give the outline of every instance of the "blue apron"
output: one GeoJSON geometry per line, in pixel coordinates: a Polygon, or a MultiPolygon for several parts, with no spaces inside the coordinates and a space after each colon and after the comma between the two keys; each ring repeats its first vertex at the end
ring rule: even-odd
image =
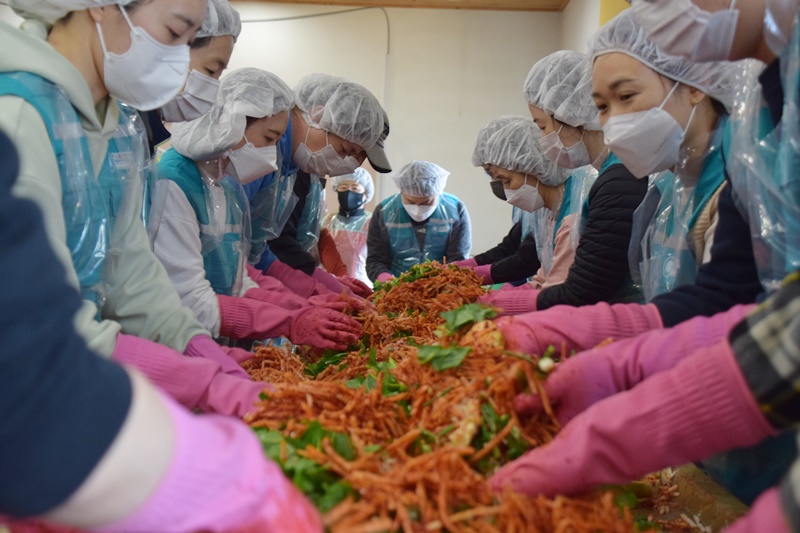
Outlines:
{"type": "Polygon", "coordinates": [[[79,283],[82,298],[97,304],[99,318],[105,296],[104,277],[113,265],[111,249],[114,221],[122,208],[123,200],[132,181],[141,179],[141,173],[146,166],[146,147],[133,125],[132,116],[120,108],[118,127],[108,144],[107,156],[96,178],[86,137],[78,114],[62,89],[48,80],[28,72],[18,71],[0,74],[0,94],[21,97],[34,107],[40,115],[47,129],[59,168],[62,187],[62,206],[66,231],[66,242],[79,283]]]}
{"type": "Polygon", "coordinates": [[[164,154],[158,164],[158,178],[172,181],[178,185],[185,195],[195,213],[200,229],[200,235],[205,276],[215,293],[228,296],[235,296],[240,291],[248,241],[246,234],[247,205],[240,192],[240,185],[234,179],[227,176],[213,184],[202,176],[194,161],[178,153],[172,148],[164,154]],[[209,205],[209,194],[206,187],[220,186],[224,192],[226,211],[224,227],[218,227],[209,205]]]}
{"type": "Polygon", "coordinates": [[[392,264],[390,270],[393,275],[398,276],[414,265],[430,260],[442,261],[446,254],[448,238],[454,225],[459,219],[458,207],[459,203],[457,198],[447,193],[443,193],[439,197],[438,203],[434,212],[425,224],[425,236],[423,248],[419,247],[415,229],[409,216],[404,208],[401,195],[397,194],[383,201],[380,214],[388,231],[392,258],[392,264]]]}

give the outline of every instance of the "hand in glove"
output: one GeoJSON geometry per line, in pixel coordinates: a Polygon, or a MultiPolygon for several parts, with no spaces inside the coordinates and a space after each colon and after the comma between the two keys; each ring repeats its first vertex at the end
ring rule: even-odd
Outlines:
{"type": "Polygon", "coordinates": [[[764,417],[739,368],[726,338],[711,347],[699,349],[694,355],[685,358],[670,370],[659,372],[630,390],[600,401],[575,418],[546,446],[535,449],[497,471],[490,481],[495,491],[509,485],[516,491],[528,494],[571,494],[581,492],[598,485],[623,483],[660,469],[702,459],[721,451],[753,445],[777,433],[764,417]]]}
{"type": "MultiPolygon", "coordinates": [[[[580,353],[559,364],[556,369],[544,382],[544,389],[559,421],[563,425],[595,403],[607,397],[632,388],[655,373],[670,369],[697,350],[714,344],[726,338],[732,329],[753,309],[755,305],[739,305],[726,312],[710,317],[696,317],[670,329],[658,329],[599,348],[580,353]]],[[[542,410],[541,398],[537,395],[522,394],[515,399],[515,408],[523,417],[542,410]]]]}

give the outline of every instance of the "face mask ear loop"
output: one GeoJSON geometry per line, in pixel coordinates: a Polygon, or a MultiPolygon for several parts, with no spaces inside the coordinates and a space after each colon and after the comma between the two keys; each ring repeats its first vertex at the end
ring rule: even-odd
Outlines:
{"type": "Polygon", "coordinates": [[[659,109],[663,109],[665,105],[680,84],[680,82],[675,82],[675,83],[662,103],[659,107],[659,109]]]}
{"type": "Polygon", "coordinates": [[[118,8],[119,8],[130,29],[133,31],[134,27],[125,9],[122,4],[118,4],[118,8]]]}

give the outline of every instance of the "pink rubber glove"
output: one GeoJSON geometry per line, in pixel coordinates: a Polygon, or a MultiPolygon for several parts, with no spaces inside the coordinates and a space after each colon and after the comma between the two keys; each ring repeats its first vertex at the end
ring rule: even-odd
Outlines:
{"type": "Polygon", "coordinates": [[[291,291],[285,292],[276,292],[258,287],[248,290],[242,297],[269,303],[282,308],[291,310],[300,308],[307,305],[307,299],[291,291]]]}
{"type": "Polygon", "coordinates": [[[229,356],[211,337],[202,335],[197,335],[190,340],[183,354],[189,357],[201,357],[215,362],[219,364],[224,372],[239,377],[249,379],[247,374],[236,361],[229,356]]]}
{"type": "Polygon", "coordinates": [[[247,269],[248,276],[262,289],[273,292],[296,294],[292,290],[275,277],[266,275],[258,269],[248,264],[247,269]]]}
{"type": "MultiPolygon", "coordinates": [[[[726,312],[710,317],[696,317],[670,329],[655,330],[596,349],[583,352],[559,364],[556,369],[544,382],[545,391],[559,421],[563,425],[595,403],[607,397],[632,388],[655,373],[670,369],[683,359],[692,355],[696,350],[710,346],[726,338],[732,330],[756,305],[738,305],[726,312]]],[[[541,396],[521,393],[515,400],[514,406],[521,415],[527,416],[542,410],[541,396]]]]}
{"type": "Polygon", "coordinates": [[[344,293],[350,295],[354,295],[354,293],[335,276],[316,267],[311,277],[323,285],[330,291],[337,294],[341,294],[344,293]]]}
{"type": "Polygon", "coordinates": [[[117,362],[129,365],[141,371],[151,382],[187,408],[198,408],[204,411],[242,417],[251,411],[261,392],[270,385],[253,381],[248,378],[244,379],[224,373],[218,364],[207,359],[186,357],[171,349],[153,342],[124,334],[118,334],[112,358],[117,362]]]}
{"type": "Polygon", "coordinates": [[[236,362],[241,364],[241,363],[250,359],[253,357],[254,353],[250,351],[241,348],[235,347],[219,346],[223,351],[236,362]]]}
{"type": "Polygon", "coordinates": [[[352,343],[357,341],[361,333],[360,323],[338,311],[311,306],[293,310],[278,308],[267,303],[245,298],[239,298],[217,295],[220,307],[221,319],[220,334],[233,338],[255,338],[286,337],[296,344],[305,344],[319,348],[345,349],[352,343]]]}
{"type": "Polygon", "coordinates": [[[478,298],[478,302],[498,308],[500,316],[517,315],[533,312],[537,310],[537,299],[540,291],[536,290],[531,290],[527,283],[519,287],[515,287],[496,291],[491,291],[478,298]]]}
{"type": "Polygon", "coordinates": [[[310,297],[307,301],[308,304],[317,307],[331,309],[341,312],[351,310],[362,311],[365,307],[365,301],[360,298],[343,295],[325,294],[310,297]]]}
{"type": "Polygon", "coordinates": [[[332,292],[323,285],[301,271],[292,268],[276,259],[267,270],[266,274],[277,279],[297,294],[305,298],[315,295],[324,294],[332,292]]]}
{"type": "Polygon", "coordinates": [[[388,272],[382,272],[384,273],[380,273],[377,277],[376,280],[380,282],[385,282],[394,279],[394,275],[388,272]]]}
{"type": "Polygon", "coordinates": [[[610,338],[616,340],[629,338],[650,330],[663,328],[660,314],[654,305],[600,303],[585,307],[556,306],[546,310],[528,314],[498,319],[496,322],[504,336],[508,349],[530,353],[541,354],[551,345],[561,348],[563,342],[568,350],[583,351],[594,347],[610,338]]]}
{"type": "Polygon", "coordinates": [[[449,263],[447,264],[452,265],[465,269],[473,269],[479,266],[477,262],[474,258],[469,258],[449,263]]]}
{"type": "Polygon", "coordinates": [[[355,295],[361,298],[367,298],[372,295],[372,289],[368,285],[357,279],[346,275],[342,275],[337,277],[338,280],[349,289],[355,295]]]}
{"type": "Polygon", "coordinates": [[[581,492],[603,483],[623,483],[663,468],[699,460],[725,450],[753,445],[776,433],[763,416],[737,365],[729,344],[725,339],[686,358],[670,370],[658,373],[632,389],[599,402],[572,420],[550,444],[532,451],[502,468],[490,479],[492,487],[498,491],[507,486],[525,494],[571,494],[581,492]]]}
{"type": "Polygon", "coordinates": [[[102,533],[120,533],[164,531],[179,532],[212,531],[230,531],[255,523],[262,527],[259,531],[310,533],[321,533],[323,529],[320,516],[306,499],[282,473],[279,467],[265,458],[262,447],[250,428],[236,420],[210,415],[200,417],[191,415],[166,398],[163,398],[175,429],[175,446],[172,461],[162,481],[147,501],[131,516],[115,524],[98,529],[102,533]]]}
{"type": "Polygon", "coordinates": [[[785,517],[781,505],[779,488],[772,488],[761,494],[751,507],[747,515],[740,519],[729,527],[723,530],[723,533],[761,533],[765,532],[776,533],[790,533],[791,530],[785,517]]]}

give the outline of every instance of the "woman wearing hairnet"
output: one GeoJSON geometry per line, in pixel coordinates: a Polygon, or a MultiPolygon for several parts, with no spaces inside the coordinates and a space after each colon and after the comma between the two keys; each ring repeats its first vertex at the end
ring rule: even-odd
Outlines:
{"type": "MultiPolygon", "coordinates": [[[[296,343],[322,348],[344,349],[358,338],[358,324],[338,311],[314,306],[282,285],[247,265],[249,246],[249,205],[241,186],[272,172],[277,168],[276,144],[285,130],[289,113],[294,103],[292,90],[275,75],[258,69],[244,68],[232,72],[223,79],[217,101],[209,113],[194,121],[176,124],[173,130],[173,147],[160,159],[152,212],[148,226],[154,252],[164,266],[183,303],[214,336],[232,339],[257,339],[284,336],[296,343]]],[[[334,296],[320,304],[344,307],[348,304],[334,296]]]]}
{"type": "Polygon", "coordinates": [[[401,192],[386,199],[376,208],[369,225],[368,238],[367,275],[374,281],[385,281],[398,275],[415,265],[430,260],[453,262],[465,259],[469,254],[471,243],[471,229],[469,216],[463,203],[454,196],[444,192],[449,172],[434,163],[423,161],[413,161],[400,169],[394,177],[395,183],[401,192]]]}
{"type": "MultiPolygon", "coordinates": [[[[453,263],[462,268],[472,268],[487,283],[512,283],[518,285],[524,283],[539,270],[541,263],[538,256],[534,230],[535,221],[540,212],[528,212],[514,206],[512,213],[513,226],[501,243],[489,250],[474,257],[453,263]]],[[[489,177],[493,192],[498,198],[503,199],[501,183],[493,180],[489,174],[489,165],[486,158],[486,152],[489,138],[500,129],[507,125],[521,121],[530,122],[530,117],[511,115],[504,115],[489,121],[478,133],[472,157],[473,165],[482,167],[489,177]]]]}
{"type": "MultiPolygon", "coordinates": [[[[340,208],[338,213],[330,213],[325,216],[321,225],[329,234],[335,243],[339,255],[346,266],[348,275],[371,286],[371,282],[366,272],[367,242],[367,232],[372,214],[366,211],[364,207],[372,198],[374,194],[374,186],[372,178],[364,168],[358,168],[354,173],[335,177],[331,181],[333,190],[336,191],[340,208]]],[[[326,261],[323,256],[323,267],[326,261]]]]}
{"type": "Polygon", "coordinates": [[[279,158],[278,170],[275,178],[266,177],[245,187],[251,202],[253,218],[253,248],[251,258],[259,270],[277,278],[303,296],[328,292],[340,294],[344,291],[366,296],[371,292],[368,286],[348,276],[336,277],[316,267],[318,261],[308,252],[315,247],[321,214],[323,180],[326,175],[333,177],[354,172],[367,157],[377,171],[386,172],[391,170],[383,150],[383,143],[388,133],[388,118],[376,98],[364,86],[325,74],[312,74],[301,79],[295,88],[295,107],[292,111],[286,132],[278,144],[279,158]]]}
{"type": "Polygon", "coordinates": [[[487,173],[492,177],[492,188],[497,195],[528,213],[538,213],[534,227],[538,257],[542,264],[527,286],[534,289],[540,289],[563,282],[574,259],[573,233],[576,227],[580,211],[580,195],[582,183],[569,175],[567,171],[558,167],[543,154],[538,142],[541,134],[533,121],[523,120],[504,126],[491,136],[485,145],[485,163],[488,167],[487,173]]]}
{"type": "Polygon", "coordinates": [[[534,65],[525,82],[524,91],[534,121],[543,133],[539,141],[544,154],[558,165],[584,177],[581,181],[592,186],[582,207],[580,235],[573,265],[564,282],[531,292],[524,287],[491,292],[482,298],[484,302],[502,309],[504,314],[519,314],[546,309],[561,304],[580,306],[603,301],[617,302],[641,300],[641,293],[631,279],[627,258],[634,212],[646,194],[647,182],[636,178],[604,143],[591,93],[591,74],[586,56],[576,52],[563,51],[551,54],[534,65]],[[595,181],[595,169],[600,173],[595,181]]]}
{"type": "MultiPolygon", "coordinates": [[[[571,359],[548,379],[546,387],[563,423],[605,397],[636,387],[633,391],[602,403],[569,425],[578,428],[567,441],[558,443],[578,470],[597,460],[586,454],[572,455],[572,444],[590,432],[600,454],[612,446],[632,460],[626,466],[613,462],[589,475],[598,482],[658,469],[665,459],[671,464],[704,458],[716,452],[754,444],[795,423],[793,418],[770,418],[771,428],[747,414],[755,399],[764,414],[782,409],[779,405],[794,405],[795,388],[788,376],[796,374],[796,327],[797,275],[790,276],[772,302],[758,308],[744,323],[736,326],[754,305],[722,307],[736,292],[726,293],[725,275],[734,272],[741,286],[762,280],[767,293],[774,290],[776,273],[796,270],[800,265],[790,259],[800,240],[792,228],[790,212],[797,212],[796,144],[797,140],[798,59],[800,44],[795,3],[795,32],[790,46],[776,47],[781,56],[760,75],[760,84],[733,120],[734,137],[727,163],[729,182],[719,199],[720,215],[710,262],[702,267],[696,283],[655,299],[655,306],[602,309],[584,308],[568,314],[551,312],[527,324],[530,332],[520,348],[534,350],[548,342],[564,340],[571,346],[586,346],[619,330],[625,338],[646,330],[671,326],[677,310],[691,305],[694,318],[669,329],[650,332],[571,359]],[[638,435],[671,435],[662,442],[674,452],[661,449],[645,458],[628,452],[643,444],[638,435]],[[605,332],[592,327],[572,338],[555,323],[575,320],[603,324],[605,332]],[[751,225],[772,230],[754,232],[751,243],[742,213],[749,215],[751,225]],[[606,412],[614,412],[614,430],[602,421],[606,412]],[[681,397],[678,403],[663,391],[665,384],[681,397]],[[729,416],[719,416],[719,406],[730,405],[729,416]],[[716,309],[720,312],[711,318],[696,316],[716,309]],[[742,384],[737,365],[743,370],[748,383],[742,384]],[[708,405],[710,412],[695,411],[698,405],[708,405]],[[731,200],[731,189],[739,196],[737,206],[731,200]],[[699,445],[674,446],[692,439],[699,445]],[[753,257],[754,246],[765,253],[753,257]]],[[[748,503],[782,477],[797,452],[794,434],[784,433],[776,439],[767,439],[757,448],[738,449],[703,462],[735,494],[748,503]]],[[[754,28],[750,21],[737,29],[735,41],[755,41],[749,52],[752,57],[764,57],[767,24],[755,27],[757,36],[748,35],[754,28]]],[[[497,479],[503,484],[533,471],[524,466],[560,462],[551,449],[520,464],[516,475],[510,469],[497,479]]],[[[789,512],[797,509],[796,485],[788,477],[782,486],[783,500],[789,512]]],[[[770,490],[754,504],[762,511],[768,505],[777,514],[778,490],[770,490]]],[[[518,405],[526,411],[537,408],[532,398],[519,398],[518,405]]],[[[763,20],[775,20],[775,13],[761,1],[763,20]]],[[[587,479],[586,471],[578,474],[563,472],[564,478],[587,479]]],[[[532,476],[529,490],[536,491],[541,479],[532,476]]],[[[556,490],[582,490],[582,486],[556,488],[556,490]]],[[[754,302],[757,291],[751,291],[750,302],[754,302]]],[[[551,478],[552,474],[540,469],[541,475],[551,478]]]]}
{"type": "MultiPolygon", "coordinates": [[[[584,491],[586,483],[613,483],[673,464],[701,459],[720,451],[751,445],[778,433],[792,441],[797,424],[796,384],[800,324],[797,311],[800,294],[798,272],[789,275],[775,294],[741,321],[743,314],[755,306],[739,306],[709,319],[699,317],[667,330],[645,334],[574,359],[547,380],[548,395],[562,414],[570,413],[569,434],[526,459],[517,472],[502,472],[497,486],[528,479],[526,493],[584,491]],[[591,435],[592,448],[575,447],[591,435]],[[565,485],[544,480],[575,480],[565,485]],[[584,386],[591,381],[592,389],[587,395],[584,386]]],[[[797,211],[797,159],[800,34],[800,12],[796,1],[755,1],[747,3],[747,9],[760,7],[761,17],[744,19],[735,29],[732,57],[748,56],[772,61],[759,78],[759,87],[751,93],[742,115],[733,117],[734,133],[732,153],[728,161],[731,184],[726,188],[749,193],[741,198],[753,228],[779,221],[786,224],[792,210],[797,211]],[[791,17],[794,30],[778,29],[791,17]]],[[[751,531],[800,531],[800,503],[797,458],[790,469],[774,448],[751,451],[767,463],[775,485],[760,495],[744,518],[725,531],[739,533],[751,531]]],[[[776,272],[794,267],[789,256],[800,240],[789,224],[752,238],[765,246],[769,268],[758,267],[766,290],[772,289],[776,272]]],[[[714,250],[727,251],[719,245],[727,221],[721,215],[714,250]]],[[[712,253],[711,264],[734,255],[712,253]]],[[[735,449],[727,459],[742,458],[742,450],[735,449]]],[[[695,14],[688,14],[680,26],[693,21],[695,14]]],[[[736,269],[735,260],[718,266],[736,269]]],[[[756,246],[739,240],[739,249],[756,246]]],[[[703,22],[712,14],[700,11],[703,22]]],[[[697,25],[701,35],[706,26],[697,25]]]]}
{"type": "Polygon", "coordinates": [[[728,109],[732,106],[734,95],[743,90],[740,65],[729,63],[692,63],[685,59],[662,52],[648,37],[629,12],[593,42],[595,103],[599,109],[607,145],[637,177],[652,175],[648,196],[636,215],[631,250],[631,267],[638,273],[646,301],[679,286],[694,283],[698,265],[709,260],[714,231],[718,221],[717,202],[724,184],[724,163],[722,142],[728,126],[728,109]]]}
{"type": "MultiPolygon", "coordinates": [[[[132,131],[130,119],[117,105],[118,100],[141,109],[156,109],[174,97],[183,85],[189,62],[188,46],[205,14],[205,1],[156,0],[112,3],[100,0],[15,0],[10,5],[29,21],[23,25],[37,36],[0,23],[0,128],[16,139],[20,150],[20,174],[12,194],[40,206],[49,243],[65,271],[68,284],[82,297],[71,322],[94,353],[136,366],[182,403],[208,409],[215,402],[230,403],[229,393],[244,387],[264,387],[223,373],[220,364],[206,359],[183,357],[176,349],[190,354],[226,357],[180,301],[160,264],[151,253],[141,219],[140,172],[147,160],[145,140],[132,131]]],[[[320,531],[319,518],[274,465],[264,460],[262,449],[246,427],[216,417],[195,418],[144,386],[133,370],[102,386],[129,388],[129,401],[96,401],[90,418],[104,421],[89,438],[91,445],[60,450],[61,464],[67,451],[71,470],[68,478],[49,470],[47,500],[13,501],[2,510],[25,515],[49,514],[55,520],[89,529],[154,531],[167,524],[176,531],[225,530],[249,523],[280,528],[287,512],[311,531],[320,531]],[[129,453],[147,449],[133,474],[118,469],[132,463],[129,453]],[[114,435],[128,436],[133,432],[140,437],[117,447],[114,435]],[[99,416],[113,408],[115,417],[99,416]]],[[[82,372],[86,367],[78,364],[68,371],[82,372]]],[[[6,483],[23,479],[3,476],[6,483]]],[[[229,406],[227,412],[244,413],[229,406]]]]}
{"type": "Polygon", "coordinates": [[[189,74],[186,83],[181,92],[159,109],[142,113],[150,147],[152,154],[156,146],[164,143],[171,135],[161,122],[173,123],[194,120],[207,113],[215,102],[219,84],[219,79],[227,66],[242,28],[239,13],[233,8],[228,0],[208,0],[207,13],[202,25],[190,45],[189,74]]]}

